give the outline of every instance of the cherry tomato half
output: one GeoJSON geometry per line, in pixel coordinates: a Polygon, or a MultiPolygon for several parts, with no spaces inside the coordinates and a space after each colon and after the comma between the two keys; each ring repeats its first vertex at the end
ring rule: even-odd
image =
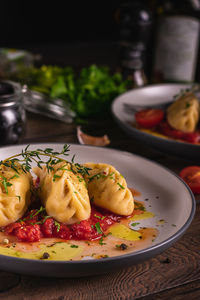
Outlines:
{"type": "Polygon", "coordinates": [[[145,128],[152,128],[159,124],[163,119],[164,117],[164,112],[160,109],[146,109],[139,111],[135,113],[135,119],[138,125],[145,128]]]}
{"type": "Polygon", "coordinates": [[[200,166],[188,166],[181,170],[180,174],[179,174],[182,179],[187,183],[193,192],[193,193],[198,194],[200,194],[200,166]]]}

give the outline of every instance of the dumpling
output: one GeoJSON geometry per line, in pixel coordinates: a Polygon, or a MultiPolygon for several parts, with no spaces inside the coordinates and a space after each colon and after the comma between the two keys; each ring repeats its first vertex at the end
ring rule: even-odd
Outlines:
{"type": "Polygon", "coordinates": [[[31,200],[31,194],[30,190],[31,190],[32,179],[31,174],[27,172],[28,173],[23,172],[19,164],[15,163],[15,166],[18,172],[18,173],[14,170],[12,168],[1,165],[0,172],[0,227],[5,226],[9,224],[14,222],[23,216],[29,205],[31,200]],[[7,182],[9,184],[4,184],[7,182]]]}
{"type": "Polygon", "coordinates": [[[134,200],[131,191],[127,187],[126,181],[122,175],[111,165],[106,164],[102,163],[87,163],[83,165],[89,169],[89,175],[85,175],[85,179],[88,187],[89,198],[93,200],[94,204],[98,206],[108,210],[114,213],[127,216],[133,213],[134,207],[134,200]]]}
{"type": "Polygon", "coordinates": [[[72,172],[70,163],[61,162],[53,166],[53,170],[48,172],[46,166],[41,169],[37,167],[33,169],[34,173],[39,177],[40,181],[38,192],[39,197],[46,209],[47,213],[51,216],[56,220],[60,222],[68,224],[72,224],[90,218],[91,208],[88,193],[85,181],[81,174],[77,172],[76,168],[74,167],[72,172]]]}
{"type": "Polygon", "coordinates": [[[174,128],[180,130],[184,132],[193,132],[195,129],[199,119],[199,113],[200,105],[198,100],[192,92],[187,92],[167,108],[167,120],[170,125],[174,128]]]}

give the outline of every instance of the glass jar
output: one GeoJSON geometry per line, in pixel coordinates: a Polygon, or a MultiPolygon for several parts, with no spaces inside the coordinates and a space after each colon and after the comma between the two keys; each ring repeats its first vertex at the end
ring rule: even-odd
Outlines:
{"type": "Polygon", "coordinates": [[[0,145],[14,144],[18,142],[24,133],[25,131],[26,116],[24,107],[23,106],[23,99],[21,89],[21,85],[17,83],[10,81],[0,81],[0,145]]]}

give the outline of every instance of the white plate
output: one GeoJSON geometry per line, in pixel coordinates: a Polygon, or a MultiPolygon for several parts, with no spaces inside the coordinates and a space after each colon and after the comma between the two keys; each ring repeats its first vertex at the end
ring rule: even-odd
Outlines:
{"type": "Polygon", "coordinates": [[[141,105],[141,109],[149,105],[164,104],[172,100],[174,96],[180,93],[181,89],[185,89],[191,87],[191,85],[185,84],[158,84],[154,85],[150,85],[146,87],[140,88],[135,89],[122,94],[115,99],[112,104],[112,111],[113,115],[118,123],[121,127],[126,132],[131,136],[139,140],[148,145],[168,154],[174,155],[180,157],[196,161],[199,161],[200,146],[170,139],[166,139],[143,132],[138,129],[133,127],[131,124],[134,120],[134,114],[128,113],[124,108],[124,103],[132,105],[141,105]]]}
{"type": "MultiPolygon", "coordinates": [[[[152,246],[139,251],[114,257],[110,257],[101,259],[74,261],[54,261],[34,260],[18,258],[0,255],[0,269],[8,271],[27,274],[44,276],[65,277],[87,276],[88,275],[103,273],[147,259],[163,251],[174,243],[183,234],[190,224],[193,218],[195,211],[195,200],[192,193],[185,183],[177,176],[167,169],[151,161],[138,156],[112,149],[101,148],[90,146],[83,146],[74,144],[70,146],[70,153],[69,160],[76,153],[75,161],[80,163],[91,162],[102,162],[112,164],[126,178],[128,186],[133,188],[141,192],[141,196],[136,199],[143,201],[148,197],[147,209],[155,213],[155,217],[148,220],[150,227],[155,227],[158,220],[164,219],[165,223],[158,228],[160,232],[152,246]]],[[[12,146],[0,149],[0,158],[4,159],[12,155],[20,152],[26,146],[12,146]]],[[[63,144],[35,144],[30,146],[30,149],[45,148],[49,147],[59,151],[63,148],[63,144]]]]}

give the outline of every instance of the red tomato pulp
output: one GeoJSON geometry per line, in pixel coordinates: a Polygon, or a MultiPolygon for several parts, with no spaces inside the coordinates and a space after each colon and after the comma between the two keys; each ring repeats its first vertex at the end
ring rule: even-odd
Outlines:
{"type": "MultiPolygon", "coordinates": [[[[58,222],[51,217],[46,214],[45,210],[38,209],[34,209],[30,211],[20,220],[5,227],[4,229],[5,233],[16,236],[19,241],[28,242],[35,242],[40,241],[41,237],[54,238],[59,238],[67,240],[86,240],[90,241],[102,238],[105,234],[106,230],[112,225],[121,220],[119,219],[126,218],[104,210],[92,206],[91,216],[88,220],[84,220],[75,224],[68,225],[58,222]]],[[[138,214],[143,213],[142,207],[135,210],[133,214],[138,214]]]]}

